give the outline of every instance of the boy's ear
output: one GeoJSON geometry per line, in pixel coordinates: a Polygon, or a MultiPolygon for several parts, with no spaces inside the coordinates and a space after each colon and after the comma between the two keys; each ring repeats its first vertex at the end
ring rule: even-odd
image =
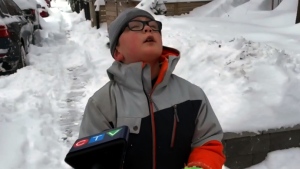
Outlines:
{"type": "Polygon", "coordinates": [[[114,59],[117,61],[122,62],[124,60],[124,56],[116,49],[114,53],[114,59]]]}

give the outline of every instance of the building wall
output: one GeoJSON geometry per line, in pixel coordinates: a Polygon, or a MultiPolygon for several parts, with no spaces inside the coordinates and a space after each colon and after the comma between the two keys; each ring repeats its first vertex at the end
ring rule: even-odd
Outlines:
{"type": "Polygon", "coordinates": [[[106,22],[107,18],[106,20],[106,7],[103,5],[101,5],[100,8],[100,21],[101,23],[106,22]]]}
{"type": "Polygon", "coordinates": [[[185,14],[189,13],[191,11],[196,8],[206,4],[210,2],[210,1],[197,1],[195,2],[185,2],[171,3],[167,3],[165,4],[167,8],[167,16],[171,16],[185,14]]]}
{"type": "MultiPolygon", "coordinates": [[[[108,25],[114,20],[121,11],[129,7],[134,7],[140,2],[136,1],[126,0],[106,0],[106,5],[100,6],[100,10],[101,15],[100,20],[101,23],[106,22],[108,23],[108,25]]],[[[165,4],[167,8],[167,16],[171,16],[184,14],[188,13],[194,9],[210,2],[212,0],[206,0],[208,1],[203,1],[185,2],[181,2],[173,3],[169,2],[165,3],[165,4]]],[[[277,7],[282,0],[271,0],[268,5],[270,7],[269,11],[277,7]]]]}
{"type": "Polygon", "coordinates": [[[119,13],[120,13],[125,9],[130,7],[134,7],[134,3],[132,1],[128,0],[107,0],[104,9],[106,10],[105,17],[104,15],[102,16],[103,18],[101,22],[107,22],[108,25],[117,17],[119,13]]]}
{"type": "MultiPolygon", "coordinates": [[[[135,1],[125,0],[117,0],[117,4],[114,0],[107,0],[105,6],[100,6],[101,11],[101,15],[100,22],[108,22],[108,26],[117,16],[121,11],[129,7],[134,7],[140,2],[135,1]]],[[[169,3],[165,3],[165,4],[167,8],[167,16],[181,15],[182,14],[188,13],[195,8],[206,4],[210,2],[210,1],[198,1],[194,2],[185,2],[169,3]]]]}

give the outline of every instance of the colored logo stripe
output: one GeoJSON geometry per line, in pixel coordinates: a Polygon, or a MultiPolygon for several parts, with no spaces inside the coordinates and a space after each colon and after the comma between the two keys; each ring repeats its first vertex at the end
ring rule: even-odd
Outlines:
{"type": "Polygon", "coordinates": [[[113,130],[109,132],[106,133],[112,137],[120,131],[122,129],[115,129],[117,130],[113,130]]]}
{"type": "Polygon", "coordinates": [[[82,140],[81,140],[75,143],[74,146],[75,148],[80,147],[88,143],[89,141],[89,139],[84,139],[82,140]]]}
{"type": "Polygon", "coordinates": [[[95,136],[90,139],[89,144],[91,143],[98,142],[102,140],[103,140],[104,136],[104,134],[100,134],[100,135],[95,136]]]}

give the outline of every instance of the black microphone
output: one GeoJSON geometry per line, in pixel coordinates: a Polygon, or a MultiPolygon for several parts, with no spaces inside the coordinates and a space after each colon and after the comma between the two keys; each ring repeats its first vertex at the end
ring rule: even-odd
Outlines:
{"type": "Polygon", "coordinates": [[[122,126],[117,128],[106,130],[98,134],[93,135],[76,140],[72,147],[66,156],[65,162],[75,169],[122,169],[123,163],[125,156],[129,134],[129,128],[126,126],[122,126]]]}

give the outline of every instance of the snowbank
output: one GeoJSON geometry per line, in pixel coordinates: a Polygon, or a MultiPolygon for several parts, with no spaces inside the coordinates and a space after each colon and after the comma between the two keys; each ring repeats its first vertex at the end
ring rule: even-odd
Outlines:
{"type": "MultiPolygon", "coordinates": [[[[0,153],[1,162],[1,167],[6,169],[19,168],[26,168],[37,169],[42,165],[46,168],[59,168],[65,165],[62,160],[56,160],[48,157],[55,157],[58,159],[63,159],[64,155],[60,152],[66,152],[67,148],[63,146],[59,136],[62,135],[60,128],[57,124],[54,119],[59,119],[59,115],[62,110],[57,105],[54,100],[60,100],[62,95],[62,91],[66,90],[65,86],[60,84],[59,75],[47,73],[47,70],[41,70],[29,66],[10,76],[0,78],[1,93],[0,102],[1,103],[0,110],[0,132],[3,137],[0,138],[0,148],[2,153],[0,153]],[[16,99],[23,103],[16,103],[16,99]]],[[[43,65],[48,67],[51,65],[43,65]]]]}
{"type": "Polygon", "coordinates": [[[45,0],[37,0],[35,1],[43,7],[48,8],[47,4],[45,0]]]}
{"type": "Polygon", "coordinates": [[[205,41],[199,40],[191,46],[182,41],[175,44],[181,49],[183,56],[176,69],[175,73],[185,78],[202,87],[207,94],[225,132],[232,132],[251,131],[255,132],[272,128],[279,128],[279,126],[292,126],[300,123],[300,116],[299,112],[300,108],[299,102],[300,84],[300,60],[293,56],[288,55],[284,51],[278,50],[267,45],[253,42],[242,39],[235,39],[229,42],[227,41],[205,41]],[[200,75],[195,75],[196,71],[200,75]]]}
{"type": "MultiPolygon", "coordinates": [[[[266,13],[265,11],[269,11],[272,10],[272,1],[258,0],[251,0],[234,8],[227,13],[228,16],[224,15],[222,16],[236,18],[236,17],[240,18],[242,16],[240,16],[241,14],[247,17],[248,16],[249,18],[249,15],[252,16],[251,13],[252,12],[256,14],[255,12],[257,12],[257,17],[255,18],[262,18],[261,16],[266,13]]],[[[263,15],[264,16],[266,15],[263,15]]]]}
{"type": "Polygon", "coordinates": [[[19,18],[15,16],[12,16],[8,17],[0,18],[0,24],[8,24],[13,22],[17,22],[20,21],[20,18],[19,18]]]}
{"type": "Polygon", "coordinates": [[[5,25],[5,23],[2,17],[0,17],[0,25],[5,25]]]}
{"type": "Polygon", "coordinates": [[[276,11],[296,11],[297,9],[298,1],[296,0],[282,0],[282,2],[278,5],[280,6],[278,6],[273,10],[276,11]]]}
{"type": "Polygon", "coordinates": [[[191,11],[189,15],[185,15],[182,17],[212,17],[216,18],[217,17],[221,17],[225,20],[230,22],[235,21],[241,23],[257,25],[262,25],[268,27],[277,27],[291,25],[295,25],[296,11],[298,1],[296,0],[283,1],[273,10],[271,10],[272,5],[271,1],[259,0],[250,0],[246,1],[228,0],[229,1],[221,0],[215,0],[205,5],[197,8],[191,11]],[[278,22],[279,19],[282,22],[278,22]]]}
{"type": "Polygon", "coordinates": [[[230,11],[227,15],[223,15],[224,19],[226,17],[230,17],[230,19],[238,20],[242,22],[263,25],[271,27],[277,27],[282,26],[293,25],[295,24],[296,14],[297,5],[298,1],[294,0],[284,1],[277,6],[274,11],[269,9],[273,6],[272,5],[271,1],[257,0],[252,0],[250,1],[237,7],[230,11]],[[281,22],[277,21],[281,20],[281,22]]]}
{"type": "Polygon", "coordinates": [[[247,168],[250,169],[298,169],[300,165],[300,148],[292,148],[290,149],[289,149],[277,151],[272,152],[268,154],[266,160],[261,163],[254,166],[247,168]]]}
{"type": "Polygon", "coordinates": [[[221,16],[228,13],[228,11],[232,10],[235,7],[247,2],[248,0],[213,0],[213,1],[207,4],[197,8],[191,11],[189,16],[193,16],[200,17],[198,16],[204,17],[208,17],[206,16],[212,17],[216,17],[221,16]]]}
{"type": "Polygon", "coordinates": [[[190,12],[190,16],[194,16],[199,17],[199,16],[206,17],[221,17],[219,16],[234,18],[232,19],[239,18],[243,18],[247,23],[251,19],[263,19],[266,17],[272,17],[276,15],[279,15],[285,12],[291,12],[295,13],[297,6],[298,0],[283,0],[272,12],[272,1],[260,0],[214,0],[207,4],[197,8],[190,12]]]}

